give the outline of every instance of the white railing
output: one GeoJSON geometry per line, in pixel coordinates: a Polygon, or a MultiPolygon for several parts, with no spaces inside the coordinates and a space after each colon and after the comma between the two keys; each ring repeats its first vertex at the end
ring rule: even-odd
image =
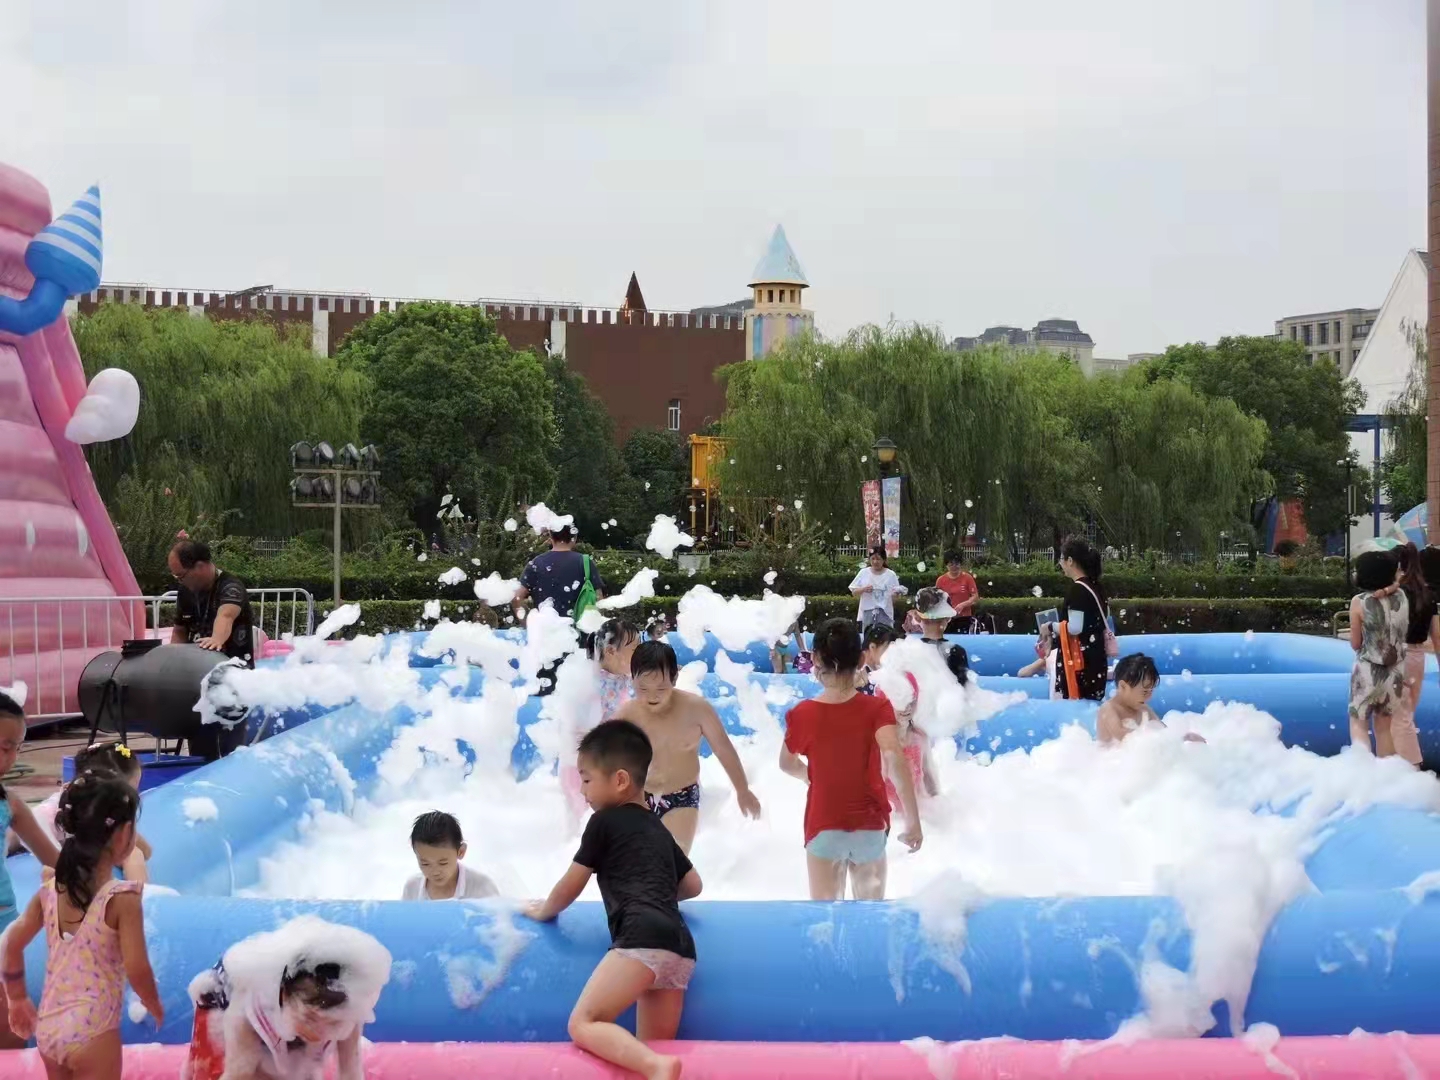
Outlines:
{"type": "MultiPolygon", "coordinates": [[[[99,653],[120,649],[124,641],[148,637],[172,621],[176,595],[173,591],[159,596],[55,596],[0,598],[0,685],[8,686],[23,680],[27,688],[25,709],[30,723],[49,723],[81,716],[76,690],[83,668],[99,653]],[[41,641],[56,643],[51,648],[38,648],[41,641]]],[[[255,627],[273,638],[314,632],[314,601],[309,591],[299,588],[249,588],[255,627]]]]}

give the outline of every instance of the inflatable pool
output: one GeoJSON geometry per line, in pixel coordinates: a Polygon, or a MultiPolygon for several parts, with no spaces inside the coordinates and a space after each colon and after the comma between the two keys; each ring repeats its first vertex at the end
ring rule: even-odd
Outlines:
{"type": "MultiPolygon", "coordinates": [[[[685,906],[703,963],[687,1002],[682,1039],[753,1045],[730,1052],[695,1046],[693,1075],[775,1075],[773,1054],[801,1053],[786,1076],[933,1076],[924,1045],[885,1046],[907,1040],[1028,1040],[985,1050],[983,1075],[1050,1075],[1062,1053],[1079,1075],[1148,1075],[1160,1042],[1091,1056],[1066,1040],[1105,1041],[1148,1007],[1147,972],[1203,968],[1182,903],[1161,895],[997,897],[950,911],[930,903],[818,904],[805,901],[698,901],[685,906]],[[817,1044],[807,1052],[777,1049],[783,1043],[817,1044]],[[819,1044],[873,1045],[865,1052],[819,1044]]],[[[395,956],[394,975],[366,1035],[375,1042],[564,1043],[569,1008],[608,941],[600,904],[582,901],[551,927],[528,923],[506,902],[447,904],[247,898],[278,854],[301,841],[317,813],[346,816],[381,787],[385,756],[408,730],[427,754],[416,692],[469,703],[487,687],[480,672],[421,655],[408,702],[288,705],[288,731],[145,795],[143,828],[154,846],[153,879],[181,895],[146,895],[149,949],[167,1009],[163,1028],[125,1020],[125,1042],[184,1043],[191,1032],[185,985],[231,942],[307,910],[369,931],[395,956]]],[[[1340,1039],[1307,1042],[1298,1036],[1346,1036],[1356,1029],[1440,1035],[1440,898],[1430,899],[1430,883],[1440,884],[1440,817],[1413,806],[1379,805],[1335,817],[1305,859],[1310,889],[1281,908],[1265,929],[1243,1007],[1245,1024],[1285,1034],[1276,1058],[1299,1075],[1407,1075],[1402,1058],[1423,1069],[1440,1058],[1428,1040],[1340,1039]]],[[[1284,741],[1325,755],[1338,752],[1343,742],[1343,644],[1277,635],[1163,636],[1124,640],[1123,649],[1148,651],[1162,664],[1161,710],[1202,711],[1212,703],[1239,699],[1275,714],[1284,741]]],[[[1048,752],[1065,730],[1093,723],[1093,707],[1037,699],[1044,683],[1004,675],[1031,656],[1029,639],[998,637],[966,640],[986,688],[1032,695],[984,720],[965,745],[978,753],[1048,752]]],[[[699,685],[733,732],[749,732],[757,699],[773,717],[815,688],[807,676],[750,675],[745,693],[711,673],[699,685]]],[[[1175,1075],[1261,1075],[1272,1047],[1254,1040],[1165,1062],[1175,1075]]],[[[494,1059],[519,1076],[543,1064],[557,1076],[610,1076],[568,1052],[510,1047],[494,1059]]],[[[533,698],[520,708],[510,759],[522,776],[545,764],[529,737],[541,705],[533,698]]],[[[1440,748],[1440,694],[1432,694],[1420,721],[1427,748],[1440,748]]],[[[145,1052],[132,1075],[160,1075],[175,1060],[163,1051],[145,1052]]],[[[10,864],[22,897],[37,884],[33,860],[15,857],[10,864]]],[[[1237,1034],[1225,1001],[1214,1001],[1212,1035],[1237,1034]]],[[[375,1076],[411,1075],[401,1057],[379,1055],[375,1076]]],[[[32,993],[38,993],[44,944],[36,942],[27,961],[32,993]]],[[[458,739],[460,770],[474,766],[474,750],[458,739]]],[[[391,647],[423,649],[421,639],[397,639],[391,647]]],[[[1293,805],[1256,808],[1283,817],[1293,805]]],[[[452,1049],[457,1070],[470,1051],[452,1049]]]]}

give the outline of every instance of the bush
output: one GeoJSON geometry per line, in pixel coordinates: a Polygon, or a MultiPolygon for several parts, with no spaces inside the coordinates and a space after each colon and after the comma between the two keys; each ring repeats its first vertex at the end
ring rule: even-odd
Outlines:
{"type": "MultiPolygon", "coordinates": [[[[1346,599],[1277,598],[1228,600],[1178,600],[1143,598],[1123,598],[1110,601],[1120,633],[1283,632],[1329,634],[1333,615],[1349,606],[1346,599]]],[[[363,600],[361,621],[344,631],[345,635],[410,630],[421,624],[423,602],[416,600],[363,600]]],[[[1054,597],[983,600],[978,611],[994,615],[999,633],[1031,633],[1036,612],[1059,603],[1054,597]]],[[[808,629],[829,617],[855,618],[857,604],[853,597],[832,595],[810,597],[800,621],[808,629]]],[[[679,598],[658,595],[619,613],[639,624],[656,614],[665,614],[673,626],[679,598]]],[[[442,601],[442,617],[460,621],[474,619],[477,603],[473,601],[442,601]]],[[[331,603],[317,603],[316,624],[332,609],[331,603]]],[[[903,618],[906,606],[897,604],[897,618],[903,618]]]]}

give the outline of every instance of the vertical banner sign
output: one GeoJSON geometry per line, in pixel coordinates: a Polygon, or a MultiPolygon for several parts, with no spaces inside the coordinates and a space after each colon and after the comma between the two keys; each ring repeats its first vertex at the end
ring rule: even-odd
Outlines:
{"type": "Polygon", "coordinates": [[[883,528],[883,539],[887,558],[898,558],[900,549],[900,510],[902,477],[886,477],[882,482],[883,528]]]}
{"type": "Polygon", "coordinates": [[[877,479],[862,482],[862,503],[865,523],[867,551],[879,545],[881,541],[881,502],[880,483],[877,479]]]}

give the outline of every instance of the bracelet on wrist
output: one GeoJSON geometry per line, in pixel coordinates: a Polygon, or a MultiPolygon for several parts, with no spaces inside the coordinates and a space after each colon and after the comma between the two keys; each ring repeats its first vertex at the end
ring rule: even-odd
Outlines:
{"type": "Polygon", "coordinates": [[[22,967],[21,969],[0,973],[0,979],[7,983],[19,981],[23,982],[25,978],[25,971],[22,967]]]}

